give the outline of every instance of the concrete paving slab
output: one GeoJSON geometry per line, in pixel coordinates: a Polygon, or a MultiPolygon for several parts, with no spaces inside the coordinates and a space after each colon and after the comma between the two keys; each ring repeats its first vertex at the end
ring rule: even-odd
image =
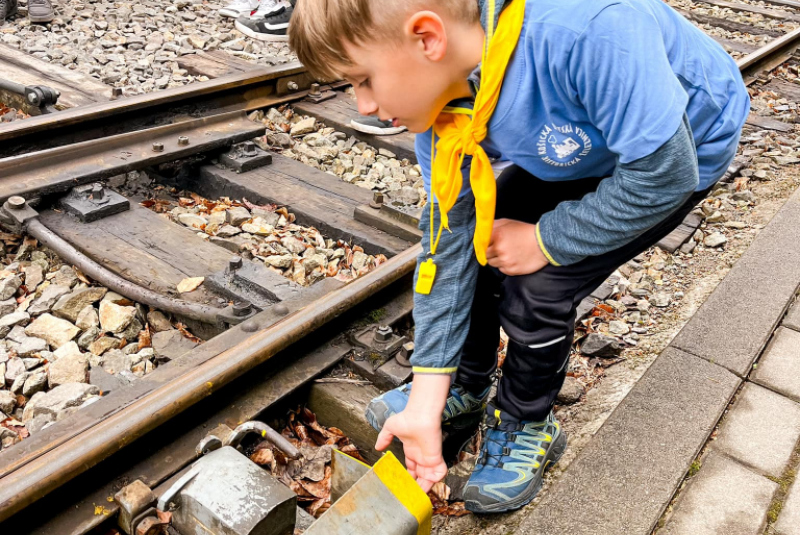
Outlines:
{"type": "Polygon", "coordinates": [[[649,534],[684,477],[690,465],[707,439],[740,383],[740,379],[723,368],[673,348],[667,348],[652,365],[576,459],[521,524],[516,533],[523,535],[550,533],[581,535],[649,534]]]}
{"type": "Polygon", "coordinates": [[[795,400],[800,402],[800,331],[796,331],[783,327],[779,327],[771,343],[760,359],[754,372],[751,376],[752,380],[795,400]]]}
{"type": "Polygon", "coordinates": [[[800,189],[794,194],[761,232],[725,278],[673,341],[672,346],[722,365],[742,377],[748,373],[753,362],[760,353],[793,297],[800,282],[800,242],[797,238],[797,230],[800,226],[800,189]]]}
{"type": "Polygon", "coordinates": [[[800,299],[799,297],[789,311],[786,317],[782,323],[783,326],[793,329],[793,330],[800,331],[800,299]]]}
{"type": "Polygon", "coordinates": [[[800,535],[800,480],[795,480],[787,496],[777,521],[774,526],[775,530],[778,535],[800,535]]]}
{"type": "Polygon", "coordinates": [[[725,453],[733,458],[766,474],[777,477],[782,475],[800,436],[800,404],[753,383],[747,383],[721,426],[717,440],[711,443],[711,448],[725,453]]]}
{"type": "Polygon", "coordinates": [[[711,453],[705,458],[702,468],[689,484],[675,506],[674,512],[663,531],[664,535],[760,535],[765,528],[767,511],[778,485],[764,477],[749,470],[735,461],[715,453],[711,453]]]}

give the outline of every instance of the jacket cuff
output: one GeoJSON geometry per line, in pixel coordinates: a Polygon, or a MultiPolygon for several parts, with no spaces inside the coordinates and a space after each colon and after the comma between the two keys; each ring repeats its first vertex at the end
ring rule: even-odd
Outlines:
{"type": "Polygon", "coordinates": [[[539,247],[542,252],[550,264],[556,266],[561,266],[561,264],[554,259],[552,255],[548,250],[543,241],[540,230],[540,226],[538,223],[535,228],[536,236],[539,247]]]}
{"type": "Polygon", "coordinates": [[[441,368],[429,367],[423,367],[413,366],[411,371],[415,374],[436,375],[449,375],[456,372],[458,368],[456,367],[441,368]]]}

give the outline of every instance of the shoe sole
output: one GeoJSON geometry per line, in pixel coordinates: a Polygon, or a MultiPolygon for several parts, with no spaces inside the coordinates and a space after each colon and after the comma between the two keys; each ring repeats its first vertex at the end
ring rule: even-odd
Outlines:
{"type": "Polygon", "coordinates": [[[515,499],[510,501],[487,506],[473,501],[465,501],[465,508],[474,513],[501,513],[516,510],[528,504],[534,499],[541,489],[543,485],[543,475],[558,462],[565,452],[567,445],[567,438],[563,430],[557,441],[549,451],[545,458],[544,465],[542,469],[540,477],[537,478],[537,484],[528,489],[515,499]],[[563,437],[563,443],[559,444],[561,437],[563,437]]]}
{"type": "Polygon", "coordinates": [[[30,11],[28,15],[30,20],[30,21],[34,23],[45,23],[52,22],[55,18],[53,14],[49,15],[41,16],[35,16],[30,14],[30,11]]]}
{"type": "Polygon", "coordinates": [[[224,8],[218,11],[219,15],[224,17],[237,19],[240,16],[245,15],[249,13],[249,11],[242,11],[228,10],[224,8]]]}
{"type": "Polygon", "coordinates": [[[240,32],[249,37],[259,40],[263,41],[280,42],[284,42],[288,41],[288,35],[282,35],[266,34],[254,31],[246,26],[241,24],[237,21],[235,28],[240,32]]]}
{"type": "Polygon", "coordinates": [[[350,127],[360,132],[367,134],[376,135],[376,136],[393,135],[406,131],[406,127],[390,127],[386,128],[376,127],[361,124],[351,120],[350,127]]]}

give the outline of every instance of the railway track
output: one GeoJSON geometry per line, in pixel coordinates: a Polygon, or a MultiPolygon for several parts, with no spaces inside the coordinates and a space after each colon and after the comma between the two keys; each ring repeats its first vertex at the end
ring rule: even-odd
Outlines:
{"type": "MultiPolygon", "coordinates": [[[[0,525],[10,533],[87,533],[113,526],[118,507],[106,499],[126,484],[138,478],[157,491],[164,490],[196,456],[195,446],[217,425],[271,417],[295,402],[315,399],[324,423],[343,428],[365,450],[373,438],[352,422],[364,399],[347,400],[347,407],[333,403],[336,396],[351,396],[347,387],[313,385],[313,380],[339,363],[385,389],[400,383],[411,375],[390,352],[379,366],[345,358],[375,343],[377,330],[388,324],[396,350],[405,340],[411,306],[410,278],[419,249],[414,207],[399,210],[376,194],[274,153],[271,165],[238,172],[219,163],[227,158],[228,166],[247,165],[252,147],[229,151],[232,146],[264,134],[263,126],[248,119],[248,113],[286,104],[350,136],[348,123],[355,110],[341,83],[318,86],[297,63],[273,68],[256,68],[161,92],[93,103],[0,126],[0,203],[27,201],[17,223],[95,280],[133,300],[172,311],[208,340],[192,351],[158,367],[152,373],[0,452],[0,525]],[[301,224],[315,227],[326,237],[341,238],[371,254],[388,256],[387,262],[345,284],[330,277],[306,288],[290,284],[252,259],[231,259],[234,254],[129,201],[132,209],[95,221],[81,221],[64,213],[57,204],[74,188],[142,169],[177,189],[191,189],[208,198],[247,199],[251,204],[285,206],[301,224]],[[221,282],[182,302],[170,302],[176,285],[188,272],[221,282]]],[[[760,48],[744,41],[716,36],[736,57],[745,82],[797,101],[800,89],[768,79],[763,74],[791,61],[800,42],[800,27],[781,34],[770,21],[768,28],[751,27],[753,34],[771,38],[760,48]]],[[[773,21],[800,22],[800,2],[773,0],[766,4],[709,0],[692,6],[708,5],[773,21]]],[[[400,157],[414,158],[410,134],[381,139],[367,136],[361,140],[400,157]]],[[[684,4],[677,8],[699,25],[714,25],[741,34],[748,26],[688,10],[684,4]]],[[[753,127],[788,132],[793,125],[755,112],[747,123],[753,127]]],[[[664,245],[673,251],[692,235],[700,221],[688,221],[664,245]]],[[[603,300],[611,293],[611,285],[604,286],[592,297],[603,300]]],[[[593,308],[594,299],[582,306],[584,314],[593,308]]],[[[363,399],[376,387],[360,388],[363,399]]]]}

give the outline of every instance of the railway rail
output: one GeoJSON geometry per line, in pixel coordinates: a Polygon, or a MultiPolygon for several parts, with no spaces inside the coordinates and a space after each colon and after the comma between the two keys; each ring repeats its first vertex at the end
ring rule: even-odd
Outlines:
{"type": "MultiPolygon", "coordinates": [[[[307,395],[309,383],[371,338],[382,325],[400,327],[411,312],[410,278],[419,249],[414,211],[400,211],[372,193],[275,154],[271,166],[237,172],[211,164],[232,146],[263,134],[265,128],[247,119],[248,112],[291,103],[301,112],[349,134],[348,120],[356,112],[341,83],[322,84],[310,78],[298,62],[279,67],[256,68],[183,87],[85,105],[0,126],[0,203],[15,204],[21,196],[35,215],[17,222],[71,262],[97,266],[92,278],[107,276],[123,279],[116,291],[136,293],[137,286],[166,295],[174,287],[175,277],[149,277],[162,269],[176,271],[176,262],[198,261],[207,278],[214,275],[224,281],[191,305],[197,309],[222,297],[232,303],[250,302],[240,321],[206,321],[210,340],[191,352],[158,368],[151,374],[0,453],[0,526],[10,533],[88,533],[111,524],[118,507],[105,499],[134,478],[162,491],[196,456],[194,446],[218,423],[234,424],[261,416],[283,403],[307,395]],[[272,203],[288,207],[301,222],[362,245],[364,250],[388,255],[389,261],[347,284],[329,278],[308,288],[296,288],[245,261],[245,268],[229,263],[231,254],[171,224],[160,227],[163,235],[142,240],[143,228],[158,218],[139,207],[98,222],[77,220],[54,208],[74,187],[94,183],[134,170],[163,170],[163,165],[189,161],[193,188],[208,196],[245,197],[256,203],[272,203]],[[112,236],[134,249],[140,264],[112,258],[121,245],[103,242],[102,236],[112,236]],[[202,262],[181,250],[196,247],[202,262]]],[[[773,39],[760,49],[720,38],[730,51],[740,50],[737,62],[747,85],[768,83],[762,75],[791,59],[800,43],[799,27],[773,39]]],[[[696,2],[777,20],[800,21],[800,1],[768,0],[769,7],[748,3],[707,0],[696,2]]],[[[390,357],[383,373],[366,365],[353,368],[383,388],[408,379],[409,370],[390,357]]],[[[384,139],[363,136],[363,140],[400,156],[414,157],[410,134],[384,139]]],[[[748,125],[787,132],[790,124],[753,114],[748,125]]],[[[695,231],[689,221],[664,245],[674,250],[695,231]]],[[[713,19],[684,11],[695,23],[712,24],[713,19]]],[[[248,160],[234,150],[226,156],[239,166],[248,160]]],[[[594,298],[606,298],[610,288],[601,288],[594,298]]],[[[397,329],[390,336],[403,340],[397,329]]]]}

